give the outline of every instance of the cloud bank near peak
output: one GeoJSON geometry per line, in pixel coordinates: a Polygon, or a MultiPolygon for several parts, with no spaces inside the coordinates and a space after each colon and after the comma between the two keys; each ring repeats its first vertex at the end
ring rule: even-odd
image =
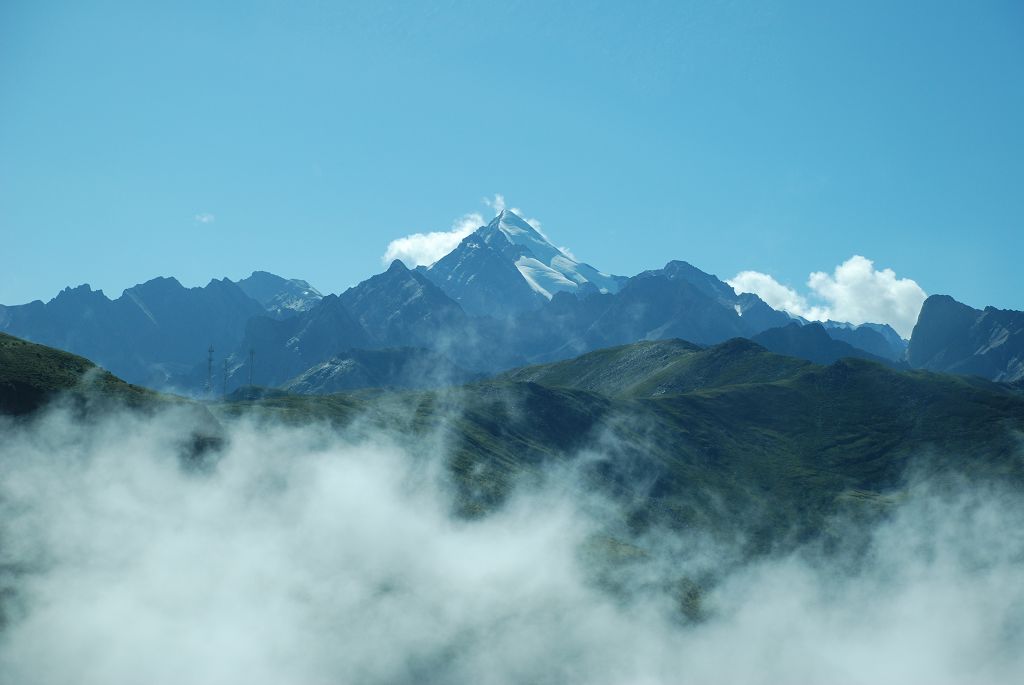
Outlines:
{"type": "Polygon", "coordinates": [[[463,239],[484,223],[484,217],[478,212],[473,212],[464,215],[454,221],[449,230],[415,233],[393,240],[389,243],[382,258],[383,263],[388,264],[399,258],[407,267],[412,268],[422,265],[430,265],[453,250],[463,239]]]}
{"type": "Polygon", "coordinates": [[[811,273],[806,283],[809,293],[805,294],[779,282],[769,274],[750,270],[741,272],[727,281],[738,293],[754,293],[773,307],[813,321],[838,320],[859,324],[868,322],[890,324],[903,338],[909,338],[927,294],[913,279],[899,278],[891,268],[876,269],[873,261],[860,255],[854,255],[835,268],[832,274],[820,271],[811,273]]]}

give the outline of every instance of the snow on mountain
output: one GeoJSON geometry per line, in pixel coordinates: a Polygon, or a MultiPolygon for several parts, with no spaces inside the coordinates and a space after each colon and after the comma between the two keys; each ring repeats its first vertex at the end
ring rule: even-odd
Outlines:
{"type": "Polygon", "coordinates": [[[619,290],[622,279],[599,271],[591,266],[573,260],[549,242],[527,222],[509,210],[502,210],[483,231],[503,235],[511,244],[524,248],[524,252],[515,262],[516,267],[534,290],[549,300],[557,292],[565,291],[574,292],[584,283],[592,283],[601,293],[613,293],[619,290]]]}
{"type": "Polygon", "coordinates": [[[238,281],[237,285],[249,296],[258,302],[273,316],[280,318],[309,310],[322,299],[323,295],[306,281],[297,279],[286,279],[265,271],[254,271],[249,277],[238,281]]]}
{"type": "Polygon", "coordinates": [[[553,245],[526,221],[509,210],[502,210],[491,222],[468,236],[450,253],[427,268],[419,270],[472,314],[504,315],[536,308],[559,292],[579,293],[586,292],[616,293],[626,279],[602,272],[587,264],[578,262],[553,245]]]}

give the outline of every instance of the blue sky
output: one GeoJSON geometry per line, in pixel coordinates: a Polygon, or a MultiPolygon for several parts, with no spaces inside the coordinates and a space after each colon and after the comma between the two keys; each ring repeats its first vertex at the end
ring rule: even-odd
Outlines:
{"type": "Polygon", "coordinates": [[[481,201],[498,193],[539,221],[553,240],[603,270],[629,275],[678,257],[725,278],[749,269],[805,293],[810,272],[829,272],[858,254],[933,293],[948,293],[970,304],[1024,309],[1024,4],[1010,2],[490,3],[175,2],[177,3],[4,1],[0,15],[0,303],[50,298],[63,286],[87,282],[115,297],[124,288],[158,275],[175,275],[188,286],[264,268],[334,293],[378,271],[388,242],[410,233],[445,230],[466,213],[492,211],[481,201]]]}

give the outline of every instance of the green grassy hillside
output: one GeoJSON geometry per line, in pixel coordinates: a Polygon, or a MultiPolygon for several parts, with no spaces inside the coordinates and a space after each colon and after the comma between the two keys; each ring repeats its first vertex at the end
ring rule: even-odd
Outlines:
{"type": "Polygon", "coordinates": [[[369,425],[395,430],[416,452],[424,435],[442,433],[461,512],[479,515],[500,504],[515,485],[542,478],[549,463],[575,464],[586,482],[622,503],[622,527],[629,535],[657,525],[676,529],[741,530],[753,551],[819,534],[833,512],[853,509],[870,516],[882,512],[916,469],[929,478],[951,473],[977,479],[995,478],[1024,484],[1020,438],[1024,431],[1024,396],[987,381],[922,372],[900,372],[869,361],[846,359],[826,367],[772,354],[748,341],[736,340],[704,349],[679,341],[645,342],[591,353],[573,360],[515,370],[496,379],[446,391],[276,398],[233,405],[232,413],[255,409],[299,421],[315,418],[345,425],[357,417],[370,417],[369,425]]]}
{"type": "Polygon", "coordinates": [[[33,412],[61,393],[69,394],[79,399],[90,397],[118,399],[132,405],[139,405],[157,400],[158,395],[146,389],[126,383],[82,357],[0,333],[0,414],[23,415],[33,412]]]}
{"type": "Polygon", "coordinates": [[[595,351],[570,360],[516,369],[499,376],[499,381],[534,382],[553,387],[562,387],[593,391],[614,397],[648,397],[677,394],[702,389],[737,384],[770,382],[792,376],[796,372],[810,366],[810,362],[771,353],[747,339],[737,338],[706,349],[681,340],[647,341],[595,351]]]}

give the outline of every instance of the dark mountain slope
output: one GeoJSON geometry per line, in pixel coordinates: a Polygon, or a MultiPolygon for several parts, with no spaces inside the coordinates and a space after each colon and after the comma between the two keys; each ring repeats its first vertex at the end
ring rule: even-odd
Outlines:
{"type": "Polygon", "coordinates": [[[1024,312],[987,307],[983,310],[974,309],[944,295],[932,295],[925,301],[912,334],[907,359],[913,367],[961,374],[976,375],[995,380],[1011,382],[1024,379],[1024,312]]]}
{"type": "Polygon", "coordinates": [[[664,269],[645,272],[630,279],[618,294],[608,300],[608,308],[581,334],[591,349],[649,339],[680,338],[701,344],[713,344],[735,337],[754,335],[769,327],[781,325],[789,321],[788,315],[772,310],[754,295],[737,296],[731,287],[683,262],[670,262],[664,269]]]}
{"type": "Polygon", "coordinates": [[[389,348],[380,350],[347,350],[311,367],[299,375],[281,385],[283,390],[299,394],[327,394],[365,388],[428,388],[462,384],[475,380],[480,376],[456,365],[444,356],[419,348],[389,348]]]}
{"type": "Polygon", "coordinates": [[[320,363],[342,350],[375,346],[375,341],[345,307],[337,295],[327,295],[308,311],[283,320],[266,317],[255,317],[248,322],[244,337],[229,361],[228,391],[249,383],[250,370],[254,382],[259,385],[276,386],[320,363]],[[250,369],[250,351],[254,352],[254,363],[250,369]]]}
{"type": "Polygon", "coordinates": [[[888,358],[872,354],[848,343],[835,339],[820,323],[811,323],[804,325],[794,322],[783,327],[773,328],[753,336],[752,340],[767,349],[775,353],[803,359],[819,364],[829,364],[844,358],[855,358],[873,361],[895,367],[896,363],[888,358]]]}
{"type": "Polygon", "coordinates": [[[702,344],[714,344],[739,336],[752,336],[767,328],[791,321],[789,315],[773,310],[754,295],[736,295],[731,287],[716,278],[682,262],[670,262],[664,269],[649,271],[628,280],[618,293],[558,293],[538,310],[521,314],[512,319],[502,321],[474,319],[467,339],[471,342],[459,353],[471,359],[480,355],[476,348],[487,350],[481,368],[496,371],[519,365],[567,359],[593,350],[645,340],[685,339],[702,344]]]}
{"type": "Polygon", "coordinates": [[[884,358],[896,362],[902,361],[906,355],[907,342],[901,338],[891,327],[885,324],[865,324],[855,325],[842,322],[828,321],[822,323],[829,336],[835,340],[844,342],[878,357],[884,358]]]}
{"type": "Polygon", "coordinates": [[[312,374],[321,373],[313,369],[345,350],[399,347],[416,347],[443,351],[456,342],[465,340],[466,316],[459,306],[422,275],[408,269],[397,259],[387,271],[362,282],[339,296],[329,295],[309,310],[284,320],[256,317],[249,322],[243,339],[230,360],[229,390],[248,383],[250,350],[255,352],[253,383],[265,386],[280,385],[308,371],[312,374]]]}
{"type": "Polygon", "coordinates": [[[125,290],[121,297],[111,301],[100,291],[94,291],[87,285],[65,290],[48,303],[35,302],[24,305],[0,308],[0,330],[43,344],[87,356],[127,380],[152,387],[161,387],[205,358],[207,348],[212,344],[216,350],[231,350],[240,342],[247,319],[264,312],[263,308],[228,280],[213,280],[205,288],[185,288],[174,278],[158,278],[125,290]]]}
{"type": "Polygon", "coordinates": [[[276,318],[284,318],[309,309],[322,299],[322,294],[305,281],[297,279],[286,279],[265,271],[254,271],[250,276],[236,282],[240,289],[262,306],[267,313],[276,318]]]}
{"type": "Polygon", "coordinates": [[[395,260],[387,270],[345,291],[339,300],[360,324],[377,346],[444,347],[451,332],[464,325],[466,316],[461,307],[421,273],[407,269],[401,261],[395,260]]]}
{"type": "Polygon", "coordinates": [[[473,315],[504,317],[538,308],[544,303],[545,299],[530,287],[515,265],[515,260],[521,255],[523,248],[512,244],[501,234],[486,236],[477,231],[463,239],[457,248],[430,267],[421,267],[417,269],[462,306],[465,311],[473,315]]]}

